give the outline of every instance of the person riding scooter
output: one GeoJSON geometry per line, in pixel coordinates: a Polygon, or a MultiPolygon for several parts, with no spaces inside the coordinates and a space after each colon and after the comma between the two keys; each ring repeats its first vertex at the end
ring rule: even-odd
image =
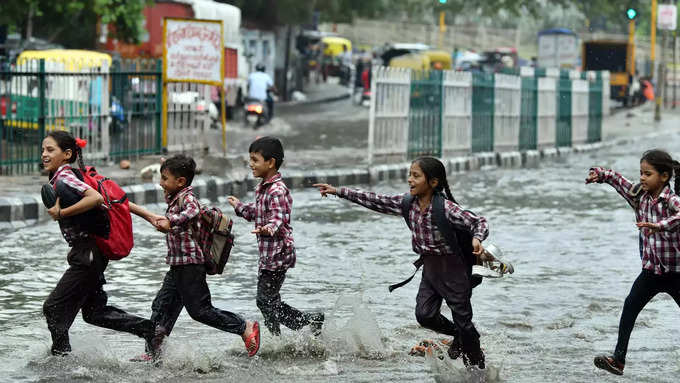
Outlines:
{"type": "Polygon", "coordinates": [[[267,120],[272,120],[274,109],[274,102],[269,92],[277,93],[277,91],[270,76],[265,71],[265,66],[262,64],[256,64],[256,72],[251,73],[248,78],[248,98],[258,100],[261,102],[266,102],[267,110],[267,120]]]}

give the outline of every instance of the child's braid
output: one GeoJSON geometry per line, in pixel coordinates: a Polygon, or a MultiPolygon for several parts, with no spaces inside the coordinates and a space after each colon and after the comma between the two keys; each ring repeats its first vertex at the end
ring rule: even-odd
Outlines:
{"type": "Polygon", "coordinates": [[[677,194],[680,190],[680,164],[677,160],[673,160],[673,166],[674,186],[674,192],[677,194]]]}

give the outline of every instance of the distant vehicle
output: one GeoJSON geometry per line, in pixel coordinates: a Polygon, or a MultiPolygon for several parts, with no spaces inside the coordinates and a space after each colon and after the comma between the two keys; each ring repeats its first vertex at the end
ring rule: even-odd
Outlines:
{"type": "Polygon", "coordinates": [[[579,51],[578,36],[572,30],[561,28],[541,30],[538,34],[538,45],[537,66],[543,68],[555,68],[574,69],[578,67],[579,55],[579,51]]]}
{"type": "Polygon", "coordinates": [[[615,100],[620,101],[626,106],[630,103],[631,95],[631,86],[635,70],[635,63],[634,44],[629,44],[628,41],[604,40],[595,40],[582,43],[582,71],[601,71],[606,70],[610,72],[611,98],[615,100]]]}
{"type": "Polygon", "coordinates": [[[432,69],[443,70],[448,70],[452,69],[452,59],[450,54],[444,51],[430,50],[402,55],[391,59],[389,67],[397,67],[408,68],[419,71],[428,71],[432,69]]]}
{"type": "Polygon", "coordinates": [[[396,57],[412,53],[422,52],[430,49],[429,45],[418,43],[394,43],[386,46],[383,50],[380,56],[383,62],[382,65],[389,66],[392,59],[396,57]]]}
{"type": "Polygon", "coordinates": [[[266,104],[260,100],[254,99],[246,99],[244,106],[244,114],[245,124],[251,126],[255,129],[268,122],[269,118],[268,111],[266,104]]]}
{"type": "Polygon", "coordinates": [[[483,72],[492,73],[498,73],[504,68],[517,68],[518,66],[519,59],[516,48],[506,47],[501,47],[491,51],[485,51],[481,53],[481,57],[478,63],[479,66],[483,72]]]}
{"type": "Polygon", "coordinates": [[[127,44],[108,36],[102,48],[108,51],[119,53],[123,58],[149,57],[158,58],[163,55],[163,17],[207,19],[223,21],[224,58],[225,76],[224,85],[227,107],[232,108],[241,102],[246,88],[248,73],[248,66],[244,55],[244,51],[240,28],[241,24],[241,10],[235,6],[208,0],[179,0],[175,1],[158,1],[147,7],[143,11],[147,33],[142,38],[142,43],[138,45],[127,44]]]}

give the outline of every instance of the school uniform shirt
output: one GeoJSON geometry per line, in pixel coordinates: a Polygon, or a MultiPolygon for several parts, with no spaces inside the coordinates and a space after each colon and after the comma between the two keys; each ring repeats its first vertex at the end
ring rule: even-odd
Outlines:
{"type": "Polygon", "coordinates": [[[646,222],[655,223],[660,226],[660,232],[654,233],[647,229],[642,230],[642,267],[659,275],[670,272],[680,273],[680,233],[678,229],[680,225],[680,197],[671,192],[670,186],[666,185],[656,199],[646,191],[642,191],[636,196],[631,194],[631,189],[635,185],[616,171],[598,167],[590,169],[598,174],[598,183],[609,183],[624,198],[635,211],[637,222],[646,222]]]}
{"type": "MultiPolygon", "coordinates": [[[[86,190],[91,188],[89,185],[77,178],[70,165],[64,164],[57,169],[49,183],[54,187],[58,181],[61,181],[75,193],[82,197],[86,191],[86,190]]],[[[70,247],[73,246],[74,242],[89,238],[89,235],[85,228],[81,225],[75,224],[73,220],[65,218],[58,221],[62,235],[70,247]]]]}
{"type": "Polygon", "coordinates": [[[165,215],[170,222],[171,229],[166,235],[166,241],[168,248],[166,263],[171,266],[191,264],[204,264],[205,260],[201,249],[195,242],[192,236],[191,225],[200,212],[200,205],[197,199],[193,193],[193,187],[189,186],[171,195],[166,196],[166,200],[168,204],[165,215]],[[180,209],[179,199],[182,198],[182,208],[180,209]]]}
{"type": "MultiPolygon", "coordinates": [[[[432,207],[430,203],[422,212],[416,196],[411,204],[408,215],[412,230],[412,247],[414,252],[422,256],[436,255],[434,256],[451,255],[455,254],[432,220],[432,207]]],[[[400,216],[402,215],[402,201],[405,195],[396,195],[390,196],[342,187],[337,190],[337,196],[358,204],[375,211],[382,213],[400,216]]],[[[463,209],[453,201],[445,200],[444,208],[446,218],[453,224],[458,226],[462,224],[469,230],[473,237],[482,241],[488,237],[488,224],[485,218],[463,209]]]]}
{"type": "Polygon", "coordinates": [[[279,172],[267,180],[264,180],[257,185],[255,192],[255,202],[246,204],[239,201],[235,209],[237,215],[251,222],[255,221],[255,227],[266,227],[271,229],[274,234],[270,236],[266,235],[257,235],[259,255],[259,270],[279,271],[294,267],[296,262],[296,255],[292,232],[291,222],[292,199],[289,190],[283,181],[279,172]]]}

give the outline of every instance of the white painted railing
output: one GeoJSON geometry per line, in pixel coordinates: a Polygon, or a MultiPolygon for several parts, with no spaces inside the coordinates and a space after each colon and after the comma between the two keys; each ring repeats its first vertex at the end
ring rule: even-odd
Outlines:
{"type": "Polygon", "coordinates": [[[377,67],[372,74],[371,85],[372,93],[370,109],[368,148],[369,164],[376,159],[405,161],[407,148],[411,83],[411,70],[401,68],[377,67]]]}
{"type": "Polygon", "coordinates": [[[588,126],[589,104],[589,84],[587,80],[575,79],[572,82],[572,102],[571,100],[572,110],[571,112],[572,116],[572,145],[586,143],[588,139],[588,126]]]}
{"type": "Polygon", "coordinates": [[[556,124],[557,112],[556,97],[557,85],[555,77],[538,78],[537,113],[537,149],[543,149],[555,146],[556,136],[556,124]]]}
{"type": "Polygon", "coordinates": [[[517,150],[519,143],[519,136],[521,105],[521,77],[501,74],[496,74],[495,77],[494,101],[495,99],[494,112],[494,151],[499,152],[517,150]]]}
{"type": "Polygon", "coordinates": [[[472,118],[472,74],[469,72],[463,72],[445,71],[443,79],[443,110],[442,133],[442,156],[447,157],[469,154],[471,150],[472,118]]]}

